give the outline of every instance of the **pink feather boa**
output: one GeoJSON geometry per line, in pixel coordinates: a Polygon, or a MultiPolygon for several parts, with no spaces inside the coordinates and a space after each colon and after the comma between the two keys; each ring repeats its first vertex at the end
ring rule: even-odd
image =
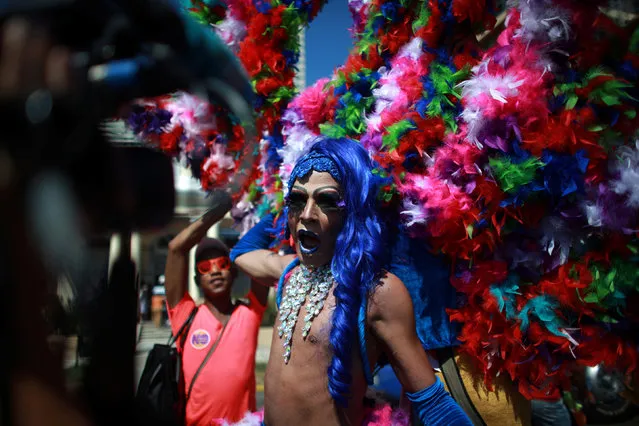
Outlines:
{"type": "MultiPolygon", "coordinates": [[[[401,409],[395,409],[388,404],[379,404],[374,407],[367,407],[362,426],[410,426],[410,417],[408,413],[401,409]]],[[[243,419],[236,423],[223,422],[219,423],[215,421],[211,424],[218,426],[261,426],[264,416],[263,410],[253,413],[247,413],[243,419]]]]}

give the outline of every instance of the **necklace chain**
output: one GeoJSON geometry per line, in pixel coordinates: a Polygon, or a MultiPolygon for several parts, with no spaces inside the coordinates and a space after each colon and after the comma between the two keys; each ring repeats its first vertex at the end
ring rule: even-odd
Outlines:
{"type": "Polygon", "coordinates": [[[300,308],[308,298],[305,308],[304,324],[302,335],[304,341],[309,334],[313,319],[322,311],[325,301],[334,282],[333,274],[329,265],[311,269],[301,264],[298,269],[294,272],[286,284],[286,288],[280,305],[279,314],[280,324],[278,328],[278,335],[283,341],[285,364],[289,361],[291,353],[291,345],[293,333],[299,314],[300,308]]]}

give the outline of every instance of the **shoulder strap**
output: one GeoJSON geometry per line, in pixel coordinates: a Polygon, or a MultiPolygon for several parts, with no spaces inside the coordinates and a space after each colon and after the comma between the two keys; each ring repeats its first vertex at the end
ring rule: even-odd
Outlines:
{"type": "Polygon", "coordinates": [[[300,260],[296,257],[289,265],[287,265],[280,277],[278,285],[276,292],[276,304],[279,309],[281,301],[284,286],[286,277],[294,268],[300,264],[300,260]]]}
{"type": "Polygon", "coordinates": [[[181,335],[182,337],[181,344],[184,345],[184,340],[186,336],[193,320],[198,311],[198,306],[195,306],[187,319],[175,335],[170,336],[168,344],[170,346],[174,344],[181,335]]]}
{"type": "Polygon", "coordinates": [[[454,357],[454,353],[452,347],[441,348],[436,350],[437,358],[440,364],[443,377],[451,395],[471,420],[474,426],[486,426],[486,424],[468,395],[465,384],[462,379],[454,357]]]}
{"type": "Polygon", "coordinates": [[[195,382],[204,367],[219,344],[226,329],[231,320],[230,316],[227,322],[226,322],[216,340],[212,346],[204,359],[200,365],[193,378],[191,381],[188,392],[186,397],[186,401],[188,401],[195,382]]]}
{"type": "Polygon", "coordinates": [[[368,298],[367,292],[363,291],[362,294],[362,301],[359,308],[358,317],[358,336],[362,365],[366,381],[369,386],[373,385],[373,376],[375,372],[371,372],[366,343],[366,329],[368,298]]]}

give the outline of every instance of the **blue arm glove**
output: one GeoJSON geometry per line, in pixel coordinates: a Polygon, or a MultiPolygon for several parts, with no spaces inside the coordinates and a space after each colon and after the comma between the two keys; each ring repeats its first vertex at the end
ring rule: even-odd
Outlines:
{"type": "Polygon", "coordinates": [[[406,393],[422,425],[431,426],[473,426],[473,424],[464,412],[445,389],[440,379],[437,376],[434,384],[414,393],[406,393]]]}
{"type": "Polygon", "coordinates": [[[236,244],[230,252],[230,259],[234,262],[239,256],[249,252],[261,249],[268,249],[271,244],[275,239],[270,231],[273,229],[274,214],[268,214],[257,224],[246,233],[236,244]]]}

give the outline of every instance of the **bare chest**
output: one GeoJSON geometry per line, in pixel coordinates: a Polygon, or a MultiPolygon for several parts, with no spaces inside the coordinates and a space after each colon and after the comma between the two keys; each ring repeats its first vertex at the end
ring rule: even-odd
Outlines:
{"type": "Polygon", "coordinates": [[[352,399],[347,413],[338,410],[328,390],[328,369],[333,355],[330,344],[330,333],[335,304],[335,299],[331,290],[322,310],[313,320],[308,334],[304,336],[304,317],[307,312],[307,303],[301,306],[297,322],[293,330],[290,348],[291,352],[287,363],[284,356],[287,349],[284,345],[284,339],[278,335],[277,328],[281,323],[279,316],[276,322],[265,380],[265,420],[267,425],[272,426],[296,424],[317,425],[359,424],[362,410],[362,402],[366,386],[363,374],[357,374],[363,371],[356,351],[353,352],[351,393],[352,399]],[[344,415],[352,420],[344,423],[344,415]]]}
{"type": "Polygon", "coordinates": [[[284,363],[294,365],[299,363],[318,362],[328,363],[331,357],[330,342],[331,319],[335,306],[335,299],[331,289],[320,311],[312,318],[314,310],[317,310],[317,304],[311,303],[308,297],[297,312],[288,314],[296,315],[297,319],[292,325],[292,329],[283,325],[281,310],[278,314],[274,329],[271,353],[284,363]],[[291,334],[290,342],[287,342],[287,333],[289,329],[291,334]],[[286,352],[290,350],[290,355],[285,357],[286,352]],[[308,317],[308,322],[304,319],[308,317]],[[305,328],[309,330],[305,333],[305,328]]]}

